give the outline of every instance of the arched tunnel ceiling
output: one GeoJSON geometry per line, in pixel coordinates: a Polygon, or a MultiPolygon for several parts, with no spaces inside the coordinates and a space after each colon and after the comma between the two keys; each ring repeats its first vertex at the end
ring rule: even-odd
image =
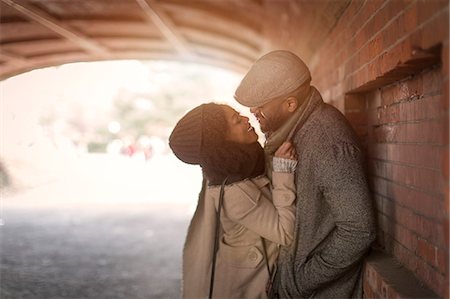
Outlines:
{"type": "Polygon", "coordinates": [[[244,71],[264,52],[277,48],[291,49],[301,56],[306,62],[310,60],[351,0],[332,1],[322,0],[189,0],[0,0],[0,80],[32,69],[72,62],[123,59],[165,59],[198,62],[222,67],[238,71],[244,71]]]}

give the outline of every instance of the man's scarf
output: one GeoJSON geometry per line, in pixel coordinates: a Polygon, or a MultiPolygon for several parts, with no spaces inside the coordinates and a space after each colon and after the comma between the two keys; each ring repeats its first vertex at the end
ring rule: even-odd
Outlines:
{"type": "Polygon", "coordinates": [[[266,175],[271,178],[273,166],[272,165],[272,159],[276,151],[281,145],[284,142],[292,139],[297,131],[301,127],[308,117],[313,109],[317,104],[321,98],[319,93],[316,88],[312,86],[308,86],[309,88],[304,91],[305,96],[299,96],[299,101],[301,102],[300,106],[288,120],[276,131],[272,133],[266,141],[264,147],[265,154],[266,158],[266,175]]]}

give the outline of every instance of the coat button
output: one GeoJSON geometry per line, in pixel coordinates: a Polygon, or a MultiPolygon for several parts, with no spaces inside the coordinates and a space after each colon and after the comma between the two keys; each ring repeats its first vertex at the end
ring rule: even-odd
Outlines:
{"type": "Polygon", "coordinates": [[[252,253],[251,251],[248,255],[249,260],[252,261],[256,261],[258,257],[256,253],[252,251],[252,253]]]}

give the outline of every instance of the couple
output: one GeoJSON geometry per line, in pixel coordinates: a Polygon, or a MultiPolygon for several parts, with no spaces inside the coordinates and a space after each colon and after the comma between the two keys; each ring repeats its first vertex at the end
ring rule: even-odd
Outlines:
{"type": "Polygon", "coordinates": [[[228,106],[211,103],[201,105],[187,113],[177,124],[170,137],[169,143],[176,156],[185,163],[201,165],[206,181],[200,195],[198,205],[188,230],[183,256],[183,298],[190,298],[362,298],[362,260],[375,237],[373,216],[360,148],[356,136],[341,113],[330,105],[324,103],[318,91],[310,85],[311,77],[308,68],[300,58],[291,52],[279,50],[268,53],[256,61],[241,82],[235,93],[235,99],[246,107],[256,116],[266,137],[264,148],[259,145],[256,134],[246,118],[228,106]]]}

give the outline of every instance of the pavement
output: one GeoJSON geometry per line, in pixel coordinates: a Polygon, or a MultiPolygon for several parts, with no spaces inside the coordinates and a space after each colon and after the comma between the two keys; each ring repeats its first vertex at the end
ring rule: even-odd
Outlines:
{"type": "Polygon", "coordinates": [[[0,298],[46,298],[181,298],[181,255],[187,228],[195,206],[201,180],[199,170],[179,164],[174,159],[166,157],[147,163],[103,156],[86,156],[76,162],[76,167],[52,182],[26,190],[2,195],[0,221],[0,298]]]}

